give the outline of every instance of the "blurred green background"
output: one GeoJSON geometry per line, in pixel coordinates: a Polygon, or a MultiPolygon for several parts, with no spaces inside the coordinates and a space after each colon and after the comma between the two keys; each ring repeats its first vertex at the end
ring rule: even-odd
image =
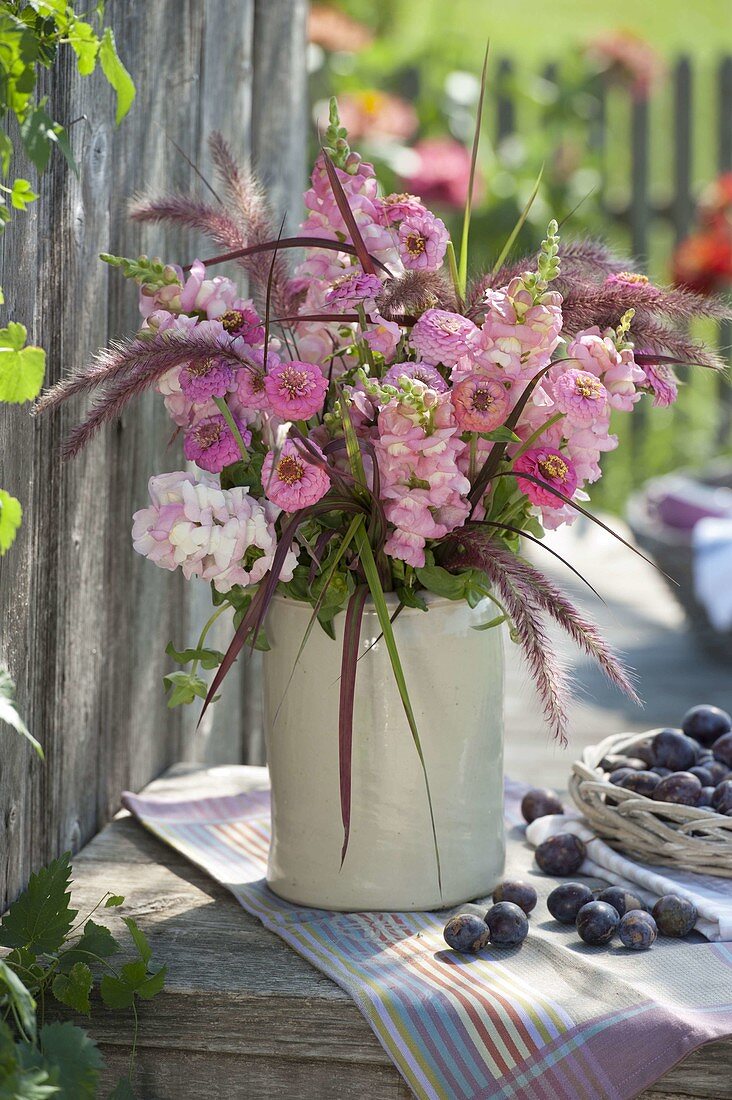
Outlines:
{"type": "MultiPolygon", "coordinates": [[[[480,152],[481,193],[471,233],[471,266],[484,269],[499,253],[543,167],[542,185],[515,251],[535,249],[550,216],[565,220],[565,237],[601,236],[659,282],[672,281],[676,246],[698,230],[697,201],[722,171],[732,169],[732,9],[727,1],[618,0],[610,6],[573,2],[502,4],[473,0],[335,0],[312,7],[309,57],[314,136],[325,123],[327,96],[337,94],[344,119],[354,132],[353,147],[375,162],[386,190],[414,190],[447,221],[458,241],[466,169],[458,151],[471,143],[484,47],[490,38],[489,76],[480,152]]],[[[605,476],[593,491],[593,504],[620,512],[631,489],[653,475],[686,465],[703,465],[711,456],[730,452],[730,391],[727,382],[694,368],[682,368],[684,386],[678,406],[616,418],[622,446],[604,459],[605,476]]],[[[729,333],[711,327],[699,332],[728,352],[729,333]]],[[[729,278],[715,271],[713,290],[729,293],[729,278]]],[[[720,233],[730,221],[729,210],[723,211],[720,233]]]]}

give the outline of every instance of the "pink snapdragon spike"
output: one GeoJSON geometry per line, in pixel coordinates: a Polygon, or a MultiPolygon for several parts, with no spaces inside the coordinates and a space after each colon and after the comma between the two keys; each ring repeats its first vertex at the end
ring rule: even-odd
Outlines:
{"type": "Polygon", "coordinates": [[[396,322],[386,320],[378,315],[372,319],[373,323],[363,335],[364,340],[373,352],[379,353],[387,363],[392,361],[396,353],[402,337],[402,330],[396,322]]]}
{"type": "MultiPolygon", "coordinates": [[[[513,471],[518,475],[525,473],[533,476],[569,498],[573,496],[578,486],[578,477],[573,464],[568,456],[553,448],[537,447],[528,450],[514,461],[513,471]]],[[[562,507],[562,502],[556,494],[546,490],[532,481],[517,476],[517,483],[532,503],[545,508],[554,509],[562,507]]]]}
{"type": "Polygon", "coordinates": [[[560,341],[563,322],[561,293],[547,291],[537,303],[521,277],[516,276],[504,289],[486,291],[484,300],[486,312],[480,332],[473,337],[471,343],[477,359],[484,364],[493,363],[505,370],[511,379],[528,380],[549,362],[560,341]]]}
{"type": "MultiPolygon", "coordinates": [[[[227,466],[236,462],[242,457],[236,440],[224,416],[218,413],[200,420],[185,433],[183,450],[186,458],[194,462],[202,469],[212,473],[218,473],[227,466]]],[[[251,432],[242,424],[238,425],[245,447],[251,444],[251,432]]]]}
{"type": "Polygon", "coordinates": [[[408,215],[399,225],[398,240],[399,255],[405,267],[412,270],[436,271],[442,264],[449,239],[448,231],[443,221],[426,210],[422,213],[408,215]]]}
{"type": "MultiPolygon", "coordinates": [[[[262,468],[262,482],[267,498],[285,512],[293,513],[316,503],[323,498],[330,488],[330,477],[324,469],[310,462],[305,451],[300,449],[293,441],[287,439],[277,457],[273,451],[267,451],[262,468]]],[[[322,458],[322,451],[317,448],[322,458]]]]}
{"type": "Polygon", "coordinates": [[[451,398],[455,411],[455,418],[461,430],[480,432],[492,431],[504,422],[511,405],[509,393],[504,384],[493,379],[481,371],[476,371],[453,386],[451,398]]]}
{"type": "Polygon", "coordinates": [[[447,367],[453,367],[460,357],[468,353],[470,349],[469,339],[474,337],[478,331],[476,325],[469,319],[460,314],[434,308],[425,311],[413,326],[410,337],[410,344],[422,361],[432,366],[442,364],[447,367]]]}
{"type": "Polygon", "coordinates": [[[228,363],[213,358],[200,363],[187,365],[181,369],[178,378],[181,391],[187,399],[193,402],[201,403],[215,397],[224,397],[235,385],[234,379],[235,373],[228,363]]]}
{"type": "MultiPolygon", "coordinates": [[[[212,583],[219,592],[226,593],[235,585],[245,586],[258,583],[271,567],[277,545],[275,523],[278,513],[273,504],[259,502],[240,487],[222,491],[213,479],[198,480],[183,471],[151,477],[149,484],[150,505],[133,514],[133,548],[160,567],[171,571],[180,568],[186,578],[199,577],[212,583]]],[[[292,578],[298,555],[291,550],[286,557],[280,576],[284,582],[292,578]]]]}
{"type": "Polygon", "coordinates": [[[328,388],[328,382],[317,365],[297,360],[278,363],[269,369],[264,379],[264,388],[271,408],[275,414],[285,420],[306,420],[322,410],[328,388]]]}
{"type": "Polygon", "coordinates": [[[582,423],[595,421],[606,418],[609,413],[609,403],[608,394],[604,386],[597,376],[587,372],[571,368],[559,373],[551,387],[551,395],[557,409],[570,420],[582,423]]]}

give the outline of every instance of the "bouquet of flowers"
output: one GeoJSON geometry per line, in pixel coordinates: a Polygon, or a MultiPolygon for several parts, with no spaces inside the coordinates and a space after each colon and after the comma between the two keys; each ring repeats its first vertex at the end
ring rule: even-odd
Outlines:
{"type": "Polygon", "coordinates": [[[345,613],[341,738],[348,743],[361,618],[367,598],[373,601],[415,742],[420,747],[385,593],[396,593],[399,607],[427,609],[426,592],[472,604],[492,600],[497,611],[489,626],[505,622],[526,656],[554,734],[566,737],[565,679],[546,632],[546,618],[556,620],[620,688],[635,696],[628,676],[595,628],[545,575],[521,555],[522,539],[540,545],[545,531],[587,515],[588,488],[601,477],[600,456],[618,446],[609,424],[613,410],[629,414],[644,399],[665,407],[678,397],[672,363],[719,365],[710,351],[689,339],[686,322],[696,314],[720,316],[722,307],[685,289],[663,289],[626,270],[593,240],[562,243],[554,221],[536,255],[510,260],[511,239],[490,272],[468,277],[471,176],[461,249],[454,249],[444,224],[414,194],[382,194],[372,166],[351,150],[335,104],[304,200],[307,214],[296,237],[278,237],[265,198],[253,179],[237,166],[219,134],[210,143],[227,204],[176,195],[136,201],[131,216],[139,222],[170,222],[208,233],[225,252],[184,268],[145,258],[102,257],[139,284],[142,324],[136,335],[101,352],[92,364],[61,381],[40,399],[39,409],[50,409],[77,394],[97,390],[98,398],[66,442],[66,455],[74,456],[135,397],[153,388],[160,394],[181,438],[186,465],[150,478],[150,501],[134,515],[133,547],[159,567],[209,582],[217,612],[233,607],[236,633],[224,658],[205,648],[205,633],[194,651],[193,671],[169,676],[173,702],[211,700],[243,645],[266,647],[266,612],[275,593],[312,605],[311,621],[332,634],[334,618],[345,613]],[[253,297],[242,297],[234,282],[211,270],[228,259],[245,269],[253,297]],[[199,666],[217,669],[210,687],[196,675],[199,666]],[[294,271],[286,263],[289,249],[300,250],[294,271]]]}

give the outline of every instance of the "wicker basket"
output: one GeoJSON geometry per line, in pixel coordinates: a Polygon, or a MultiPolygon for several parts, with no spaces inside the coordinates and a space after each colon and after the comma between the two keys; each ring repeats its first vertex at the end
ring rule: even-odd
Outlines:
{"type": "Polygon", "coordinates": [[[659,731],[652,730],[641,734],[625,734],[614,735],[584,750],[582,760],[573,764],[569,787],[572,798],[593,830],[612,847],[646,863],[671,865],[685,870],[732,878],[732,817],[687,806],[655,801],[610,783],[600,767],[601,759],[610,754],[633,755],[632,749],[659,731]]]}

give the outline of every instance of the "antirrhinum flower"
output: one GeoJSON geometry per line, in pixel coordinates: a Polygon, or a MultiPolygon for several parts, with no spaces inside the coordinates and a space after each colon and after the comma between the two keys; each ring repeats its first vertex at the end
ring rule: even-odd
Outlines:
{"type": "Polygon", "coordinates": [[[407,269],[434,271],[442,265],[447,246],[449,235],[444,222],[425,210],[424,213],[408,215],[399,226],[398,242],[399,254],[404,265],[407,269]]]}
{"type": "Polygon", "coordinates": [[[666,364],[645,362],[640,366],[645,376],[645,383],[642,388],[648,388],[653,395],[653,405],[657,407],[666,407],[674,403],[678,397],[678,382],[673,372],[666,364]]]}
{"type": "Polygon", "coordinates": [[[277,457],[273,451],[269,451],[265,457],[262,469],[262,483],[266,496],[275,504],[285,512],[292,513],[317,502],[327,493],[330,487],[330,478],[326,470],[310,461],[306,451],[297,446],[292,440],[287,439],[277,457]]]}
{"type": "MultiPolygon", "coordinates": [[[[242,457],[236,440],[224,416],[218,414],[201,420],[185,433],[183,450],[187,460],[195,462],[201,469],[217,474],[226,467],[237,461],[242,457]]],[[[244,443],[247,447],[251,442],[251,433],[242,425],[238,425],[244,443]]]]}
{"type": "Polygon", "coordinates": [[[578,333],[567,349],[567,357],[576,360],[576,366],[600,378],[607,392],[610,405],[614,408],[625,411],[631,411],[634,405],[641,397],[636,387],[645,381],[644,371],[635,363],[632,350],[628,348],[618,350],[610,333],[602,334],[597,326],[578,333]]]}
{"type": "Polygon", "coordinates": [[[590,422],[606,418],[609,412],[607,391],[597,376],[585,371],[569,368],[557,375],[551,386],[551,394],[557,410],[565,414],[569,421],[590,422]]]}
{"type": "Polygon", "coordinates": [[[264,380],[265,391],[271,408],[275,414],[286,420],[306,420],[322,410],[328,388],[328,382],[317,365],[297,360],[292,360],[279,363],[269,368],[264,380]]]}
{"type": "Polygon", "coordinates": [[[201,363],[192,363],[180,369],[178,380],[182,393],[192,402],[203,402],[215,397],[224,397],[234,386],[235,372],[227,362],[216,358],[212,358],[201,363]]]}
{"type": "MultiPolygon", "coordinates": [[[[513,471],[518,475],[522,473],[528,474],[556,490],[568,498],[572,498],[578,486],[578,477],[573,465],[568,456],[553,448],[543,447],[536,447],[528,450],[514,461],[513,471]]],[[[532,503],[549,509],[562,507],[563,502],[556,494],[527,479],[517,476],[517,482],[519,487],[532,503]]]]}
{"type": "MultiPolygon", "coordinates": [[[[197,576],[211,583],[219,592],[228,592],[233,585],[245,586],[258,583],[271,567],[277,545],[275,526],[278,511],[271,503],[258,501],[242,486],[223,491],[214,479],[205,475],[199,480],[190,474],[179,471],[152,477],[149,483],[150,505],[133,515],[133,548],[158,566],[172,571],[180,567],[187,580],[197,576]]],[[[298,556],[291,550],[287,555],[280,576],[283,581],[291,580],[298,556]]]]}
{"type": "Polygon", "coordinates": [[[460,314],[440,309],[427,309],[413,326],[410,336],[410,343],[422,361],[432,366],[442,364],[447,367],[453,367],[458,359],[469,351],[468,339],[478,331],[474,323],[460,314]]]}
{"type": "Polygon", "coordinates": [[[481,371],[477,371],[454,385],[451,395],[456,421],[462,431],[470,431],[483,432],[492,431],[504,422],[509,411],[511,402],[508,390],[502,383],[493,379],[481,371]]]}

